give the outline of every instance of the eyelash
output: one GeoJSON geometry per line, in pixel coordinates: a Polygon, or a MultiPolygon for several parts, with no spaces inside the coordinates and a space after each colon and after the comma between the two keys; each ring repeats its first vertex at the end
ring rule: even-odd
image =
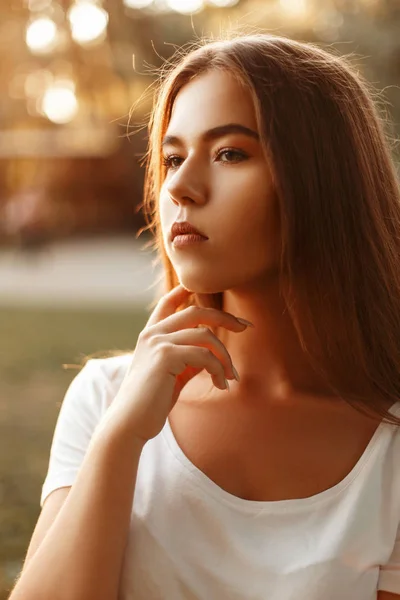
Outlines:
{"type": "MultiPolygon", "coordinates": [[[[216,150],[214,154],[214,158],[217,158],[221,155],[225,153],[230,152],[241,157],[243,159],[249,158],[247,154],[234,148],[228,148],[224,147],[216,150]]],[[[175,154],[165,156],[162,160],[162,164],[168,169],[178,168],[172,166],[171,161],[176,158],[182,158],[175,154]]],[[[237,161],[225,161],[227,164],[232,163],[241,162],[236,160],[237,161]]],[[[222,165],[224,162],[222,160],[222,165]]]]}

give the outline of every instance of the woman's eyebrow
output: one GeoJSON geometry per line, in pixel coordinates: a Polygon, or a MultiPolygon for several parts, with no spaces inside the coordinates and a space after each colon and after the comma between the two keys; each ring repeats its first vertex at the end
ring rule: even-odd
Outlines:
{"type": "MultiPolygon", "coordinates": [[[[200,138],[203,142],[212,141],[230,133],[241,133],[259,141],[260,139],[259,134],[255,131],[243,125],[236,123],[229,123],[229,124],[218,126],[204,132],[203,132],[200,138]]],[[[166,135],[162,142],[162,147],[169,144],[174,145],[182,145],[183,143],[180,137],[173,135],[166,135]]]]}

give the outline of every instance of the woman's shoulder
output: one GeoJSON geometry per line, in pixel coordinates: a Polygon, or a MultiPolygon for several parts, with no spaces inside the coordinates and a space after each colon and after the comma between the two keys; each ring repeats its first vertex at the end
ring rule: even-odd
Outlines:
{"type": "Polygon", "coordinates": [[[110,356],[90,358],[81,371],[81,376],[86,370],[86,377],[91,384],[110,400],[114,397],[124,378],[133,356],[133,352],[127,352],[127,353],[110,356]]]}
{"type": "Polygon", "coordinates": [[[106,380],[112,382],[121,379],[124,377],[133,357],[133,351],[115,355],[90,358],[87,362],[85,366],[87,365],[91,368],[98,371],[106,380]]]}
{"type": "Polygon", "coordinates": [[[88,359],[84,365],[73,378],[65,395],[63,402],[63,412],[72,411],[87,412],[99,416],[105,411],[112,401],[121,385],[132,358],[132,352],[112,356],[92,357],[88,359]]]}

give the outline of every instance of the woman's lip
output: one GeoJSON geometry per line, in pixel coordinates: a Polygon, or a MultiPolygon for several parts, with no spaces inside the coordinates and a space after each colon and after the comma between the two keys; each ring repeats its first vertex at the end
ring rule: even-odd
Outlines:
{"type": "Polygon", "coordinates": [[[172,244],[176,247],[182,247],[200,243],[208,240],[208,238],[201,235],[191,233],[189,234],[180,234],[174,237],[172,244]]]}

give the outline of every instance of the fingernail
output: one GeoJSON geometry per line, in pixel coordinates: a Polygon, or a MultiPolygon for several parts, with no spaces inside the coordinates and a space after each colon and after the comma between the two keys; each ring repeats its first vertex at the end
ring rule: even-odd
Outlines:
{"type": "Polygon", "coordinates": [[[237,318],[238,321],[243,324],[251,327],[255,327],[254,324],[247,320],[242,318],[237,318]]]}
{"type": "Polygon", "coordinates": [[[227,390],[230,391],[230,388],[229,383],[227,379],[225,379],[225,382],[227,390]]]}
{"type": "Polygon", "coordinates": [[[239,382],[240,380],[239,374],[238,373],[234,366],[232,366],[232,370],[234,374],[237,381],[239,382]]]}

